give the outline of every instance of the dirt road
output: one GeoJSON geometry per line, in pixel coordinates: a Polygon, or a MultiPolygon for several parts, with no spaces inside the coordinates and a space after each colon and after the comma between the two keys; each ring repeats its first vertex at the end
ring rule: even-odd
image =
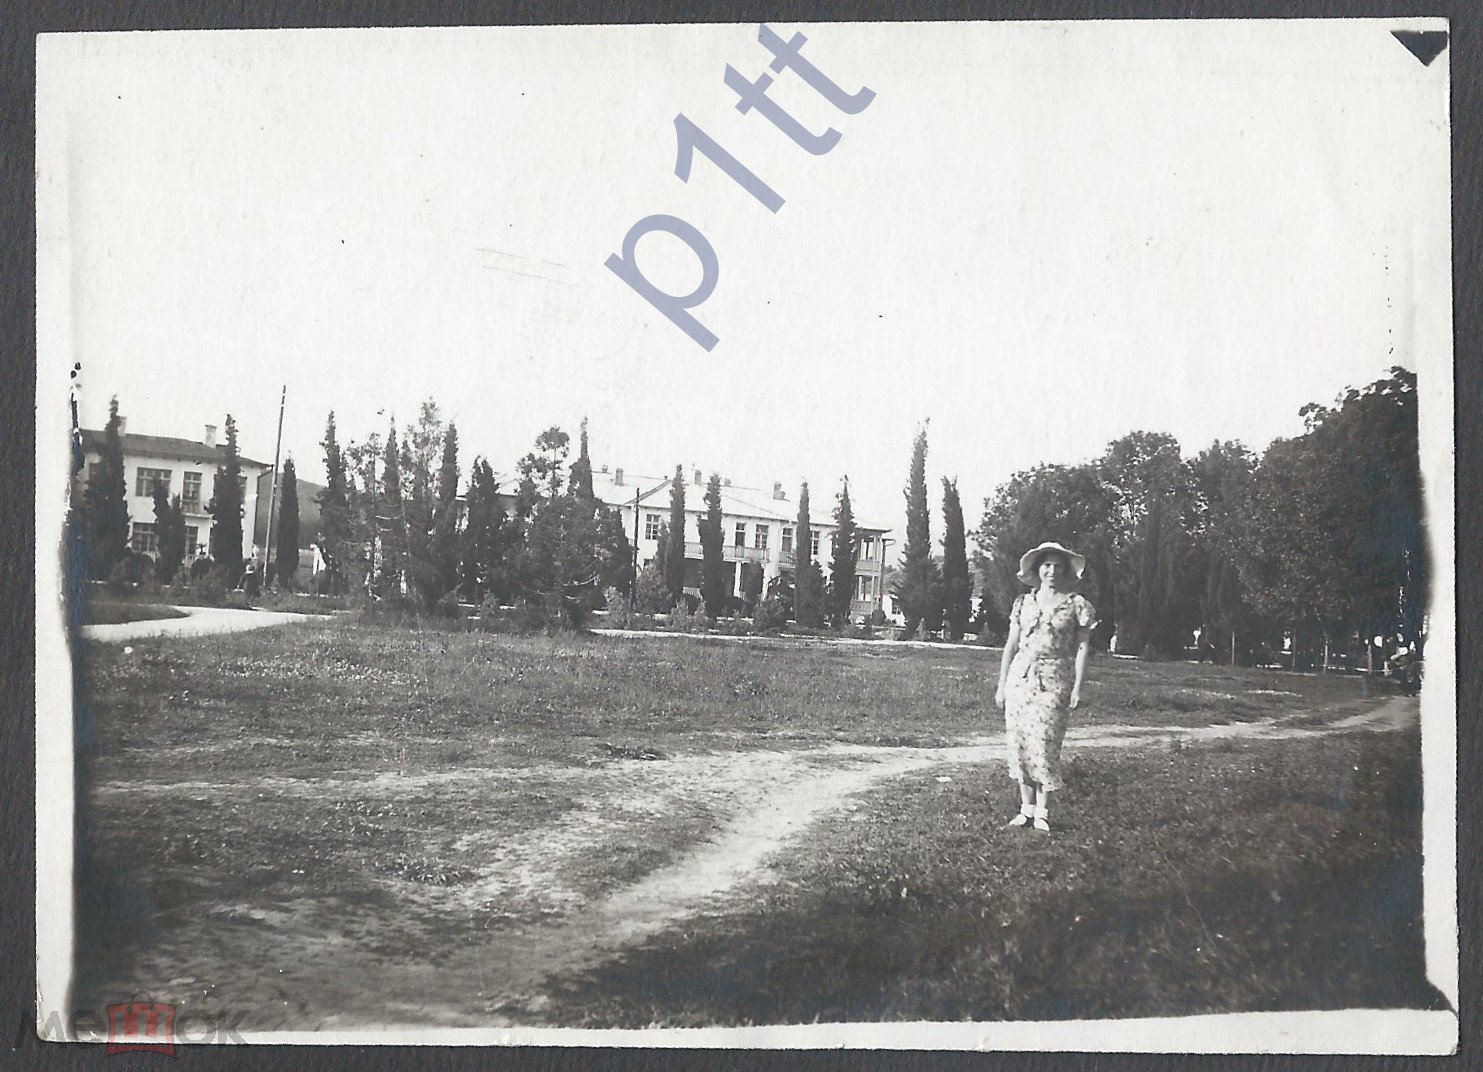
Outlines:
{"type": "Polygon", "coordinates": [[[173,608],[184,613],[187,617],[82,626],[81,633],[86,638],[106,642],[125,642],[146,637],[175,636],[194,636],[238,632],[297,622],[324,620],[329,616],[254,610],[184,606],[173,608]]]}
{"type": "MultiPolygon", "coordinates": [[[[824,748],[683,755],[657,762],[634,759],[583,772],[584,800],[576,810],[545,826],[500,841],[473,830],[456,845],[460,861],[474,871],[470,879],[445,887],[406,884],[405,906],[437,918],[478,918],[496,905],[524,906],[519,916],[488,931],[489,941],[440,949],[435,963],[376,955],[351,928],[329,934],[287,905],[263,918],[277,936],[258,933],[253,942],[280,944],[301,932],[336,963],[334,995],[325,994],[325,965],[318,957],[275,961],[270,1003],[256,1005],[251,1029],[260,1030],[406,1025],[505,1026],[540,1024],[553,1011],[547,981],[597,968],[648,937],[702,914],[721,913],[777,878],[770,866],[817,820],[830,813],[854,812],[863,793],[884,780],[933,767],[952,768],[956,778],[969,763],[992,771],[1003,758],[998,737],[947,747],[829,746],[824,748]],[[621,855],[666,815],[699,802],[719,819],[710,836],[668,864],[596,896],[571,878],[592,861],[621,855]]],[[[1070,732],[1068,749],[1158,748],[1179,740],[1288,739],[1406,728],[1419,718],[1416,701],[1397,697],[1352,716],[1326,722],[1308,715],[1180,729],[1122,726],[1088,727],[1070,732]]],[[[406,792],[405,779],[340,779],[346,795],[406,792]]],[[[101,792],[160,794],[200,792],[186,785],[111,783],[98,787],[101,792]]],[[[488,783],[493,794],[506,771],[470,768],[437,775],[488,783]]],[[[278,789],[315,794],[324,786],[307,782],[278,789]]],[[[168,953],[144,975],[167,970],[168,953]]]]}

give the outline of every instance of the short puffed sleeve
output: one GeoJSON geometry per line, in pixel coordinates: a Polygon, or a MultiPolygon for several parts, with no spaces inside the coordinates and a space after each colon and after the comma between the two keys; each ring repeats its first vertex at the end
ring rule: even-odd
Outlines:
{"type": "Polygon", "coordinates": [[[1095,628],[1097,620],[1094,606],[1087,600],[1078,594],[1073,597],[1074,611],[1079,628],[1089,630],[1095,628]]]}
{"type": "Polygon", "coordinates": [[[1009,623],[1011,627],[1019,624],[1021,608],[1026,597],[1024,592],[1015,598],[1009,616],[1009,623]]]}

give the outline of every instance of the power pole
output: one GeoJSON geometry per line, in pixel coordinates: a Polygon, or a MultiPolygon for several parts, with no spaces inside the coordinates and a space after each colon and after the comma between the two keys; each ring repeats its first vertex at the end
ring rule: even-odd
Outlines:
{"type": "Polygon", "coordinates": [[[264,571],[265,582],[271,568],[271,559],[277,478],[281,446],[281,437],[286,397],[286,383],[282,388],[273,467],[270,479],[270,508],[267,526],[264,571]]]}

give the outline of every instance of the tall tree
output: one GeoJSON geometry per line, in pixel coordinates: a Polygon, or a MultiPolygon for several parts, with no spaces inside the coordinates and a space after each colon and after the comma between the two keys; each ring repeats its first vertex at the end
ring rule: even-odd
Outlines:
{"type": "Polygon", "coordinates": [[[822,569],[813,556],[813,533],[810,514],[810,495],[808,483],[804,481],[800,488],[798,514],[795,526],[795,539],[794,618],[798,625],[808,628],[816,628],[823,624],[826,612],[822,569]]]}
{"type": "Polygon", "coordinates": [[[1204,576],[1200,591],[1201,640],[1234,663],[1238,656],[1237,633],[1251,625],[1252,613],[1247,603],[1237,564],[1238,533],[1256,460],[1239,442],[1214,442],[1191,462],[1195,499],[1193,541],[1197,577],[1204,576]]]}
{"type": "Polygon", "coordinates": [[[908,636],[923,624],[930,631],[940,622],[942,611],[940,575],[932,554],[929,509],[926,482],[927,433],[924,425],[915,437],[905,495],[907,506],[906,538],[902,553],[900,572],[893,586],[893,593],[905,620],[905,629],[908,636]]]}
{"type": "Polygon", "coordinates": [[[244,561],[242,551],[244,502],[242,473],[234,418],[228,413],[225,422],[225,438],[222,461],[218,466],[214,484],[214,493],[206,509],[213,519],[210,537],[210,556],[216,564],[226,570],[228,583],[234,587],[241,581],[244,561]]]}
{"type": "Polygon", "coordinates": [[[1113,572],[1117,595],[1118,652],[1137,652],[1149,658],[1167,658],[1178,654],[1199,621],[1198,584],[1194,581],[1189,536],[1194,510],[1192,475],[1174,436],[1138,431],[1111,442],[1096,468],[1111,496],[1113,572]]]}
{"type": "Polygon", "coordinates": [[[432,521],[430,549],[432,585],[431,591],[439,600],[459,586],[459,557],[458,534],[459,509],[457,498],[459,480],[458,457],[458,436],[456,426],[450,422],[444,432],[432,521]]]}
{"type": "Polygon", "coordinates": [[[380,559],[377,565],[376,589],[383,598],[395,598],[403,594],[407,544],[406,517],[403,504],[402,453],[399,449],[394,421],[389,428],[383,454],[379,497],[374,505],[374,522],[380,537],[380,559]]]}
{"type": "Polygon", "coordinates": [[[348,485],[347,462],[338,442],[334,411],[330,411],[327,419],[324,439],[320,442],[324,452],[326,485],[317,497],[320,522],[320,553],[325,562],[330,591],[337,593],[343,590],[346,572],[356,553],[353,547],[348,485]]]}
{"type": "Polygon", "coordinates": [[[553,426],[540,433],[535,441],[535,450],[526,454],[517,464],[517,470],[523,479],[520,494],[526,494],[526,481],[532,491],[550,498],[558,494],[561,487],[561,473],[569,450],[570,436],[558,427],[553,426]]]}
{"type": "Polygon", "coordinates": [[[685,484],[682,466],[677,465],[671,482],[669,524],[664,565],[665,579],[673,605],[677,605],[684,597],[686,565],[685,545],[686,525],[685,496],[685,484]]]}
{"type": "Polygon", "coordinates": [[[841,627],[848,623],[854,594],[857,558],[859,549],[859,534],[855,523],[849,490],[849,480],[846,475],[836,500],[834,515],[835,528],[832,539],[832,546],[829,593],[829,616],[835,627],[841,627]]]}
{"type": "Polygon", "coordinates": [[[117,397],[110,400],[108,421],[106,425],[99,460],[89,471],[84,497],[85,530],[87,534],[89,571],[92,579],[107,579],[117,563],[127,558],[129,551],[130,519],[128,510],[121,435],[121,422],[117,397]]]}
{"type": "Polygon", "coordinates": [[[278,585],[290,589],[294,589],[299,562],[300,538],[300,522],[295,463],[291,456],[284,461],[282,473],[282,494],[275,541],[276,560],[273,569],[273,575],[278,585]]]}
{"type": "Polygon", "coordinates": [[[478,603],[490,596],[501,602],[508,601],[512,593],[512,579],[504,567],[502,532],[506,520],[498,495],[498,484],[489,462],[482,457],[476,459],[472,467],[466,501],[466,521],[461,540],[462,568],[462,587],[465,598],[478,603]]]}
{"type": "Polygon", "coordinates": [[[157,538],[157,550],[155,562],[155,577],[161,584],[169,584],[174,580],[183,563],[185,554],[185,526],[180,497],[176,495],[172,501],[164,484],[155,484],[153,498],[153,508],[157,538]]]}
{"type": "Polygon", "coordinates": [[[723,553],[723,523],[720,474],[714,472],[709,479],[704,499],[708,511],[699,526],[702,555],[702,596],[708,613],[713,616],[723,616],[729,594],[723,553]]]}
{"type": "Polygon", "coordinates": [[[1019,557],[1028,549],[1046,541],[1060,542],[1087,555],[1088,567],[1080,588],[1096,606],[1101,623],[1093,639],[1105,647],[1114,627],[1116,604],[1111,579],[1110,555],[1113,507],[1110,489],[1103,482],[1094,464],[1073,465],[1044,465],[1012,475],[986,502],[982,522],[975,535],[979,550],[976,561],[984,583],[978,625],[980,629],[1003,627],[1014,599],[1026,589],[1018,579],[1019,557]]]}
{"type": "Polygon", "coordinates": [[[579,452],[577,460],[571,466],[569,476],[569,490],[571,494],[589,501],[595,499],[587,429],[588,420],[584,417],[581,422],[579,438],[579,452]]]}
{"type": "Polygon", "coordinates": [[[967,560],[965,522],[956,481],[950,481],[945,476],[942,480],[944,521],[942,581],[944,628],[949,640],[959,640],[965,632],[972,608],[973,581],[967,560]]]}

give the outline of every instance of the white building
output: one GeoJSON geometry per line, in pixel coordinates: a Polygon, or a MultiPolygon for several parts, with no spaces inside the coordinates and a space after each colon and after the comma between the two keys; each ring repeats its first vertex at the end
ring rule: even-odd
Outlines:
{"type": "MultiPolygon", "coordinates": [[[[744,572],[749,566],[761,570],[763,590],[780,572],[794,570],[796,559],[795,535],[798,503],[789,499],[780,482],[769,491],[736,485],[724,479],[721,492],[723,556],[732,594],[739,597],[745,592],[744,572]]],[[[595,497],[622,512],[628,537],[635,547],[640,570],[655,558],[659,532],[669,519],[670,488],[674,477],[645,476],[605,466],[592,474],[595,497]]],[[[881,605],[883,568],[890,530],[856,520],[860,540],[851,617],[862,618],[881,605]]],[[[686,516],[684,536],[687,563],[686,590],[699,594],[701,569],[700,522],[708,510],[704,499],[708,477],[693,467],[684,474],[686,516]]],[[[812,555],[827,576],[832,555],[833,494],[811,502],[812,555]]]]}
{"type": "MultiPolygon", "coordinates": [[[[177,438],[126,433],[124,418],[119,419],[127,506],[130,519],[130,545],[133,550],[153,557],[158,551],[153,499],[155,486],[163,484],[170,496],[179,495],[185,522],[187,564],[199,551],[207,550],[212,519],[205,509],[213,494],[218,465],[225,461],[225,445],[217,442],[217,425],[206,425],[201,441],[177,438]]],[[[240,457],[244,505],[243,540],[243,560],[254,556],[252,519],[256,513],[259,476],[272,468],[264,463],[240,457]]],[[[74,493],[80,495],[94,466],[100,462],[105,435],[102,430],[80,429],[86,463],[74,493]]]]}

